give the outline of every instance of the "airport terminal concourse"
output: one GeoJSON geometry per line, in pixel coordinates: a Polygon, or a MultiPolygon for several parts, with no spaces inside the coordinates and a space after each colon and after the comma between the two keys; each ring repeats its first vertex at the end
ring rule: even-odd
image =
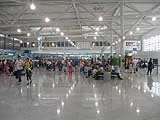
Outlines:
{"type": "Polygon", "coordinates": [[[160,120],[160,29],[160,0],[0,0],[0,120],[160,120]]]}

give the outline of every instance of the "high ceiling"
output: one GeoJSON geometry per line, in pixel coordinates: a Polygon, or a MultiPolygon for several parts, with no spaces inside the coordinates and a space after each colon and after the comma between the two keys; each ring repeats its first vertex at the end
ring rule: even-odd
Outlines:
{"type": "Polygon", "coordinates": [[[51,40],[56,41],[62,38],[58,32],[55,31],[58,26],[64,33],[66,37],[67,35],[71,39],[77,41],[84,41],[82,42],[90,41],[94,41],[93,37],[97,36],[97,40],[102,40],[106,41],[111,42],[112,34],[114,41],[124,36],[130,40],[138,40],[145,34],[151,31],[160,27],[160,0],[33,0],[0,0],[0,33],[5,34],[11,34],[20,39],[24,41],[37,41],[37,37],[40,35],[45,37],[46,40],[51,41],[51,40]],[[30,6],[32,2],[36,5],[36,9],[31,11],[30,6]],[[47,17],[51,20],[47,24],[44,19],[47,17]],[[100,30],[97,35],[95,35],[96,28],[99,28],[100,30]],[[23,31],[20,33],[16,32],[18,27],[23,31]],[[99,21],[98,19],[101,15],[103,17],[103,21],[99,21]],[[152,21],[152,17],[157,17],[157,21],[152,21]],[[27,37],[27,33],[31,33],[31,36],[27,37]],[[138,26],[140,29],[138,32],[136,29],[138,26]],[[133,33],[133,35],[129,35],[133,33]]]}

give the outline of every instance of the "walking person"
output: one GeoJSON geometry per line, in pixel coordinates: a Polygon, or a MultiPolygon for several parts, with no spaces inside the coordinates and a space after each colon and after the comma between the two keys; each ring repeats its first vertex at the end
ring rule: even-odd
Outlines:
{"type": "Polygon", "coordinates": [[[148,63],[148,67],[147,76],[150,72],[150,76],[152,73],[152,69],[154,68],[152,60],[152,59],[151,57],[148,63]]]}
{"type": "Polygon", "coordinates": [[[32,83],[32,81],[31,77],[32,73],[31,68],[32,70],[32,64],[30,60],[28,59],[30,58],[26,58],[25,65],[26,75],[28,83],[26,84],[28,85],[32,83]]]}
{"type": "Polygon", "coordinates": [[[21,81],[21,76],[24,64],[21,58],[22,57],[18,55],[17,59],[15,63],[16,72],[17,76],[16,78],[17,78],[19,83],[21,83],[22,79],[21,81]]]}

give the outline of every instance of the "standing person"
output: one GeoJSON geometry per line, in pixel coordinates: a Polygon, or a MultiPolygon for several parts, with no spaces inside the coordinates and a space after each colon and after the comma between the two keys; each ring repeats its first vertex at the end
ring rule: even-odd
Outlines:
{"type": "Polygon", "coordinates": [[[70,61],[68,64],[68,71],[69,75],[72,75],[72,68],[73,70],[72,65],[70,61]]]}
{"type": "Polygon", "coordinates": [[[133,60],[133,71],[135,74],[137,70],[138,72],[138,61],[135,57],[133,60]]]}
{"type": "Polygon", "coordinates": [[[15,63],[16,71],[17,69],[17,74],[18,82],[20,83],[22,81],[21,78],[21,73],[23,69],[24,64],[21,58],[22,57],[18,55],[17,59],[15,63]]]}
{"type": "Polygon", "coordinates": [[[28,59],[30,58],[26,58],[25,65],[26,75],[28,83],[26,84],[28,85],[32,83],[31,77],[32,71],[31,73],[32,64],[30,60],[28,59]]]}
{"type": "Polygon", "coordinates": [[[153,67],[152,59],[151,57],[148,63],[148,67],[147,76],[150,72],[150,76],[152,74],[152,70],[154,66],[153,67]]]}

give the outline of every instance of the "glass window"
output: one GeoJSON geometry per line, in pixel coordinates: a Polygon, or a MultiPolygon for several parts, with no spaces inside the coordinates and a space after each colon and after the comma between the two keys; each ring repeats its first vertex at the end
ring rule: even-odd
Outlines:
{"type": "Polygon", "coordinates": [[[144,39],[143,42],[143,47],[144,49],[142,50],[147,51],[156,51],[160,50],[160,35],[159,35],[152,37],[148,39],[144,39]]]}
{"type": "Polygon", "coordinates": [[[99,46],[99,42],[97,42],[96,41],[95,46],[99,46]]]}
{"type": "Polygon", "coordinates": [[[57,42],[57,47],[60,47],[60,42],[57,42]]]}
{"type": "Polygon", "coordinates": [[[65,42],[65,47],[68,47],[68,42],[65,42]]]}
{"type": "Polygon", "coordinates": [[[101,46],[102,46],[102,41],[98,44],[101,46]]]}
{"type": "Polygon", "coordinates": [[[64,42],[61,42],[61,47],[64,47],[64,42]]]}

